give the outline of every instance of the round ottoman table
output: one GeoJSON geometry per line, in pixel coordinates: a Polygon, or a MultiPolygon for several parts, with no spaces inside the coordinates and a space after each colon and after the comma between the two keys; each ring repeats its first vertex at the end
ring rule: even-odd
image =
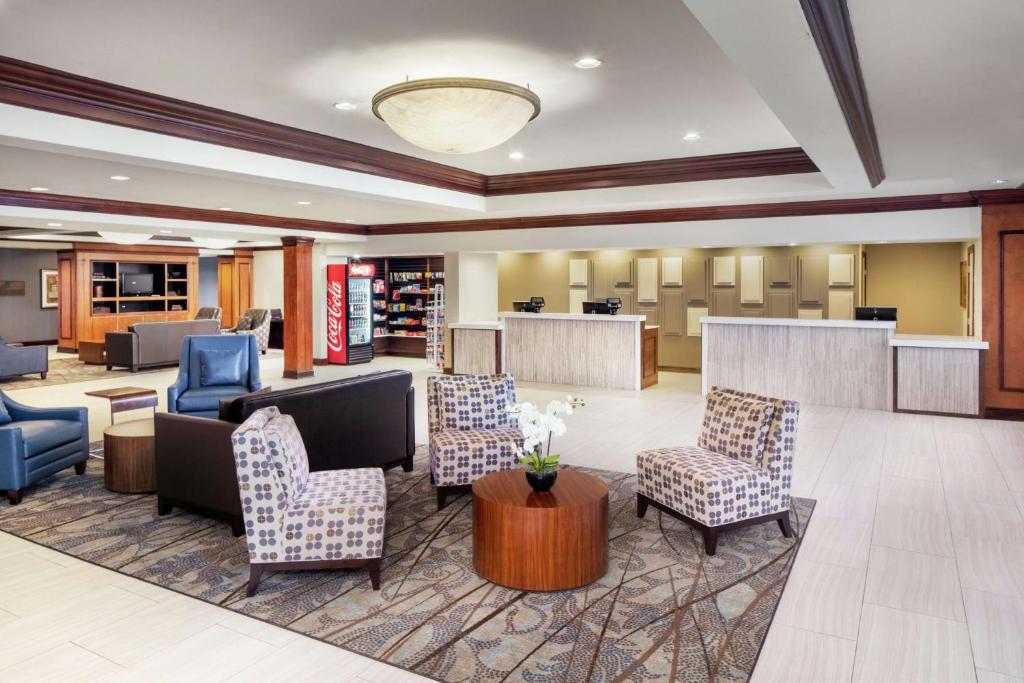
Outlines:
{"type": "Polygon", "coordinates": [[[529,591],[552,591],[572,589],[594,582],[606,573],[608,561],[608,488],[599,478],[570,469],[560,470],[555,485],[548,493],[536,493],[527,483],[524,471],[518,469],[489,474],[473,483],[473,547],[474,567],[479,575],[499,585],[529,591]]]}
{"type": "Polygon", "coordinates": [[[104,430],[104,475],[106,488],[117,493],[143,493],[155,491],[154,423],[152,418],[129,421],[111,425],[104,430]]]}

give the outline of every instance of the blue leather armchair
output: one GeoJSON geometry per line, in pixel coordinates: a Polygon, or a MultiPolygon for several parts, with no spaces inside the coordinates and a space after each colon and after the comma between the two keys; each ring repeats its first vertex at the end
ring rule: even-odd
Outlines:
{"type": "Polygon", "coordinates": [[[78,474],[84,474],[89,451],[87,409],[83,407],[71,408],[34,408],[15,402],[0,390],[0,489],[4,489],[11,506],[20,503],[24,489],[44,478],[73,465],[78,474]]]}
{"type": "Polygon", "coordinates": [[[257,337],[250,335],[191,335],[182,340],[178,376],[175,384],[168,388],[168,412],[201,417],[217,418],[220,400],[256,391],[261,388],[257,337]]]}

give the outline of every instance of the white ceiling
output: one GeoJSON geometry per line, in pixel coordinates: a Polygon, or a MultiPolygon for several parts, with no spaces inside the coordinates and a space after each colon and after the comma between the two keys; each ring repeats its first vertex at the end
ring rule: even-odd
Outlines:
{"type": "Polygon", "coordinates": [[[107,0],[51,0],[47,2],[0,1],[0,44],[5,55],[87,76],[491,174],[795,146],[793,138],[679,0],[518,0],[510,3],[497,0],[304,0],[297,4],[267,0],[177,0],[170,2],[107,0]],[[542,114],[507,145],[477,154],[456,156],[427,153],[401,140],[371,114],[369,101],[377,90],[406,78],[461,75],[494,78],[529,85],[542,99],[542,114]],[[573,68],[574,59],[596,54],[605,64],[589,72],[573,68]],[[330,105],[343,99],[360,106],[351,114],[337,111],[330,105]],[[704,135],[699,142],[683,142],[682,134],[693,129],[704,135]],[[506,157],[511,149],[522,151],[526,159],[515,163],[506,157]]]}
{"type": "Polygon", "coordinates": [[[1008,180],[1007,187],[1024,183],[1024,77],[1020,74],[1024,58],[1024,2],[1017,0],[857,0],[849,4],[859,55],[887,177],[891,181],[950,178],[963,188],[986,188],[996,178],[1008,180]]]}

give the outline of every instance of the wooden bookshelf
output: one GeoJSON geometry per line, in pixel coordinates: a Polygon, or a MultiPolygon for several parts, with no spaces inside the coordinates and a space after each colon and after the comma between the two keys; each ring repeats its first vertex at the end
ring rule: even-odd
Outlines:
{"type": "Polygon", "coordinates": [[[129,326],[138,322],[158,322],[191,319],[198,308],[198,249],[187,248],[105,245],[76,243],[72,249],[58,252],[59,299],[58,303],[59,335],[58,345],[60,350],[75,351],[80,341],[103,341],[107,331],[125,331],[129,326]],[[122,275],[143,274],[153,276],[153,295],[137,296],[121,291],[122,275]]]}

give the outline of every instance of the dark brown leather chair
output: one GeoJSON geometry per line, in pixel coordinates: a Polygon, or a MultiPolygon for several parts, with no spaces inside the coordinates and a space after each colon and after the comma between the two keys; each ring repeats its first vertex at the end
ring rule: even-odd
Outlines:
{"type": "Polygon", "coordinates": [[[394,370],[273,391],[265,390],[221,401],[219,420],[165,413],[158,413],[155,420],[156,484],[159,514],[169,514],[174,507],[184,507],[230,523],[234,535],[242,535],[244,529],[230,437],[235,428],[257,409],[272,406],[293,417],[305,444],[311,471],[375,467],[386,469],[401,465],[406,472],[412,471],[415,448],[415,406],[411,372],[394,370]]]}

